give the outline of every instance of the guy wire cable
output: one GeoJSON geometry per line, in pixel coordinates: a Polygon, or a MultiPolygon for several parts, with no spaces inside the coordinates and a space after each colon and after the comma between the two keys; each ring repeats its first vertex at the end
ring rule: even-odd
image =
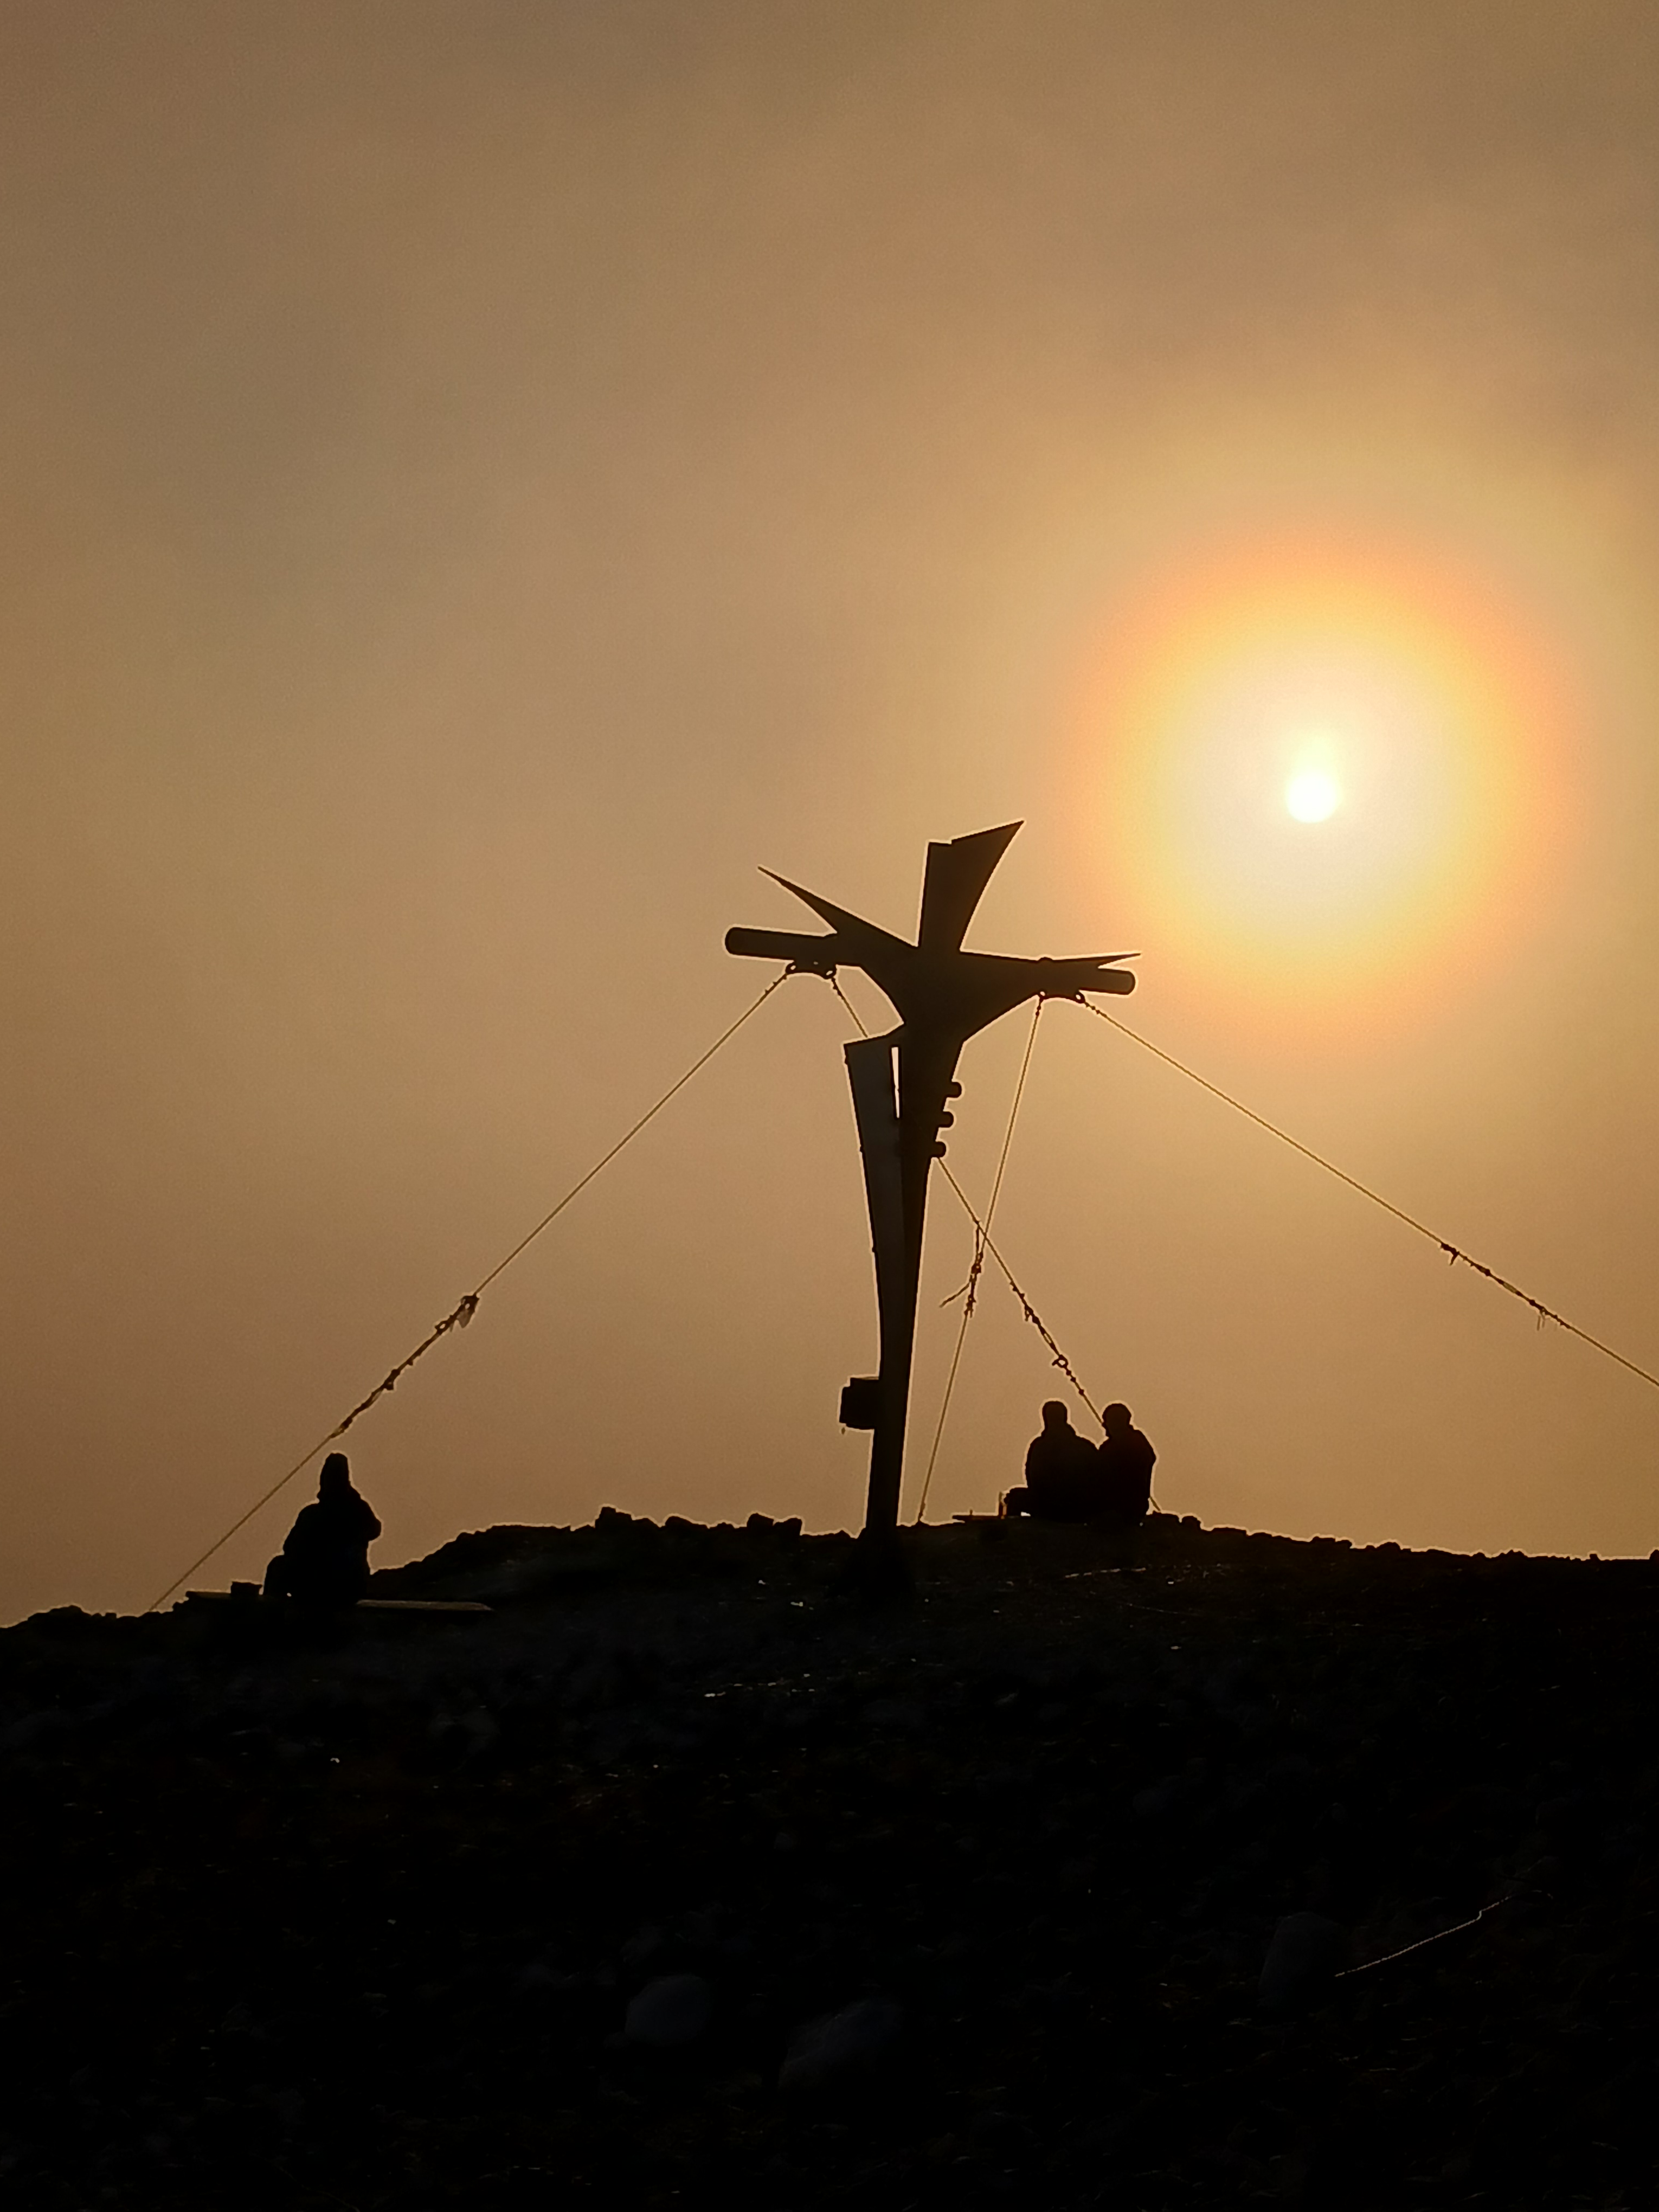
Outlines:
{"type": "Polygon", "coordinates": [[[1013,1274],[1006,1260],[944,1160],[937,1164],[982,1238],[985,1248],[1000,1269],[1009,1287],[1024,1310],[1025,1318],[1036,1330],[1052,1355],[1052,1364],[1060,1369],[1083,1404],[1098,1422],[1101,1413],[1083,1385],[1073,1366],[1013,1274]]]}
{"type": "MultiPolygon", "coordinates": [[[[915,1516],[915,1526],[921,1524],[963,1352],[968,1329],[974,1314],[985,1255],[984,1237],[976,1226],[974,1253],[963,1296],[963,1311],[915,1516]]],[[[1034,1005],[1031,1022],[1012,1099],[1010,1115],[985,1214],[985,1231],[988,1234],[996,1210],[1031,1060],[1039,1021],[1045,1000],[1040,994],[1034,1005]]]]}
{"type": "Polygon", "coordinates": [[[544,1216],[380,1383],[294,1464],[144,1609],[155,1612],[327,1446],[349,1431],[357,1419],[394,1388],[398,1379],[451,1329],[467,1328],[483,1293],[736,1034],[794,970],[787,969],[764,988],[756,999],[594,1164],[580,1177],[544,1216]]]}
{"type": "Polygon", "coordinates": [[[1540,1328],[1547,1322],[1556,1325],[1657,1389],[1659,1376],[1547,1305],[1442,1237],[1437,1232],[1212,1082],[1115,1017],[1085,1000],[1084,1008],[1300,1155],[1350,1188],[1421,1237],[1436,1244],[1454,1267],[1460,1262],[1534,1310],[1540,1328]]]}

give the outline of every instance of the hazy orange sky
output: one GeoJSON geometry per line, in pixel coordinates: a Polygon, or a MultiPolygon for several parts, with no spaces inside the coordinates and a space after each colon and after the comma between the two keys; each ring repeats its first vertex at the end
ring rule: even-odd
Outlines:
{"type": "MultiPolygon", "coordinates": [[[[1,1611],[142,1606],[422,1335],[750,998],[769,972],[723,954],[726,925],[803,922],[758,863],[908,932],[927,842],[1023,817],[969,942],[1018,953],[1141,951],[1139,991],[1111,1009],[1643,1364],[1659,1366],[1654,592],[1659,581],[1659,18],[1648,4],[1316,4],[476,0],[10,2],[0,15],[7,1250],[1,1611]],[[1209,767],[1212,716],[1304,681],[1455,726],[1451,752],[1399,817],[1418,858],[1373,887],[1382,818],[1357,785],[1318,885],[1209,767]]],[[[1045,1012],[999,1219],[1000,1242],[1097,1396],[1123,1396],[1158,1445],[1160,1499],[1214,1522],[1463,1547],[1644,1553],[1659,1541],[1659,1395],[1527,1314],[1073,1008],[1045,1012]]],[[[874,1363],[867,1234],[833,995],[797,979],[349,1439],[389,1562],[494,1521],[585,1521],[599,1508],[858,1525],[868,1441],[836,1426],[839,1384],[874,1363]]],[[[1052,1374],[1017,1307],[988,1283],[928,1510],[984,1508],[1012,1476],[1052,1374]]],[[[913,1465],[933,1426],[969,1241],[936,1188],[912,1423],[913,1465]]],[[[951,1164],[984,1194],[1025,1033],[1018,1014],[969,1048],[951,1164]]],[[[258,1573],[311,1483],[264,1511],[198,1579],[258,1573]]]]}

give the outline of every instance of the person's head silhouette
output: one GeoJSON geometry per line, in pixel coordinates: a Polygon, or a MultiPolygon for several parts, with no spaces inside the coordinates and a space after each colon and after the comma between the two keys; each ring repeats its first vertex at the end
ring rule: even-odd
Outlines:
{"type": "Polygon", "coordinates": [[[1056,1431],[1070,1426],[1066,1407],[1062,1401],[1052,1401],[1044,1403],[1042,1409],[1042,1424],[1045,1431],[1056,1431]]]}
{"type": "Polygon", "coordinates": [[[1106,1406],[1102,1415],[1103,1426],[1109,1439],[1115,1439],[1127,1435],[1133,1425],[1130,1410],[1124,1403],[1115,1401],[1106,1406]]]}
{"type": "Polygon", "coordinates": [[[319,1476],[319,1498],[325,1500],[340,1495],[351,1488],[349,1461],[345,1454],[336,1452],[329,1455],[324,1462],[319,1476]]]}

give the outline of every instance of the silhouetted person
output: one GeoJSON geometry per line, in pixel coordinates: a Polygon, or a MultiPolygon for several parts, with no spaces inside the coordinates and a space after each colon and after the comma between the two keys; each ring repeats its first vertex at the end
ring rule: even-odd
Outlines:
{"type": "Polygon", "coordinates": [[[367,1594],[369,1580],[367,1550],[382,1527],[370,1504],[352,1486],[347,1456],[333,1452],[323,1462],[317,1500],[301,1510],[280,1553],[270,1563],[264,1588],[266,1597],[289,1597],[312,1608],[347,1607],[367,1594]]]}
{"type": "Polygon", "coordinates": [[[1050,1401],[1042,1407],[1042,1431],[1029,1445],[1025,1458],[1025,1487],[1010,1490],[1004,1502],[1005,1514],[1069,1522],[1092,1519],[1101,1508],[1102,1494],[1099,1455],[1095,1448],[1073,1429],[1065,1404],[1050,1401]]]}
{"type": "Polygon", "coordinates": [[[1101,1499],[1100,1516],[1119,1525],[1133,1526],[1144,1519],[1150,1507],[1152,1477],[1157,1455],[1147,1437],[1133,1425],[1129,1408],[1119,1401],[1106,1406],[1102,1417],[1105,1437],[1096,1454],[1101,1499]]]}

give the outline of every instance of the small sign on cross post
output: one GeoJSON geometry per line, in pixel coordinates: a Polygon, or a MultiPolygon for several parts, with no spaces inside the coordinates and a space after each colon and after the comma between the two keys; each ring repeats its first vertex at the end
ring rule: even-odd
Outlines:
{"type": "Polygon", "coordinates": [[[827,935],[734,927],[724,940],[732,954],[787,961],[796,968],[830,977],[841,965],[860,968],[891,1001],[900,1025],[884,1036],[848,1042],[845,1053],[862,1154],[876,1275],[880,1352],[878,1376],[856,1379],[843,1395],[843,1412],[873,1430],[865,1531],[872,1540],[893,1534],[897,1527],[929,1169],[944,1149],[939,1131],[951,1123],[948,1103],[961,1093],[954,1072],[967,1039],[1031,997],[1081,998],[1085,992],[1125,994],[1134,988],[1133,973],[1112,964],[1131,955],[1030,959],[964,951],[962,939],[994,869],[1020,825],[1015,823],[928,847],[917,939],[912,944],[780,877],[773,877],[830,926],[827,935]]]}

